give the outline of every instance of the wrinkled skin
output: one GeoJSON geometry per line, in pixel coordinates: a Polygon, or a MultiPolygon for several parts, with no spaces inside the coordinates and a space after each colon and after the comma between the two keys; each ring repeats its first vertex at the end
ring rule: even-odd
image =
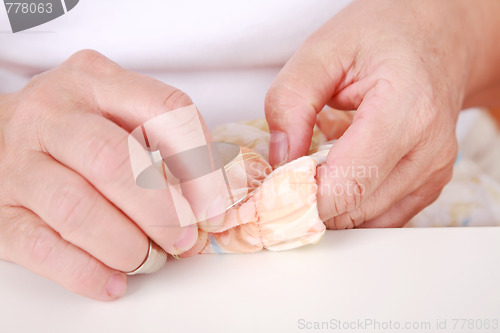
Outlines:
{"type": "Polygon", "coordinates": [[[353,3],[325,24],[304,43],[284,67],[268,92],[266,100],[266,116],[272,134],[270,149],[270,164],[277,165],[306,154],[318,112],[326,105],[345,110],[356,110],[352,124],[332,148],[325,164],[318,169],[319,185],[318,204],[320,215],[329,228],[339,229],[357,227],[401,227],[417,213],[436,199],[444,185],[451,179],[452,169],[457,153],[455,129],[459,111],[463,106],[500,104],[500,47],[498,42],[500,27],[500,5],[499,1],[427,0],[393,1],[389,0],[361,0],[353,3]]]}
{"type": "MultiPolygon", "coordinates": [[[[299,157],[307,152],[317,114],[326,103],[341,109],[357,109],[353,123],[331,151],[326,164],[320,170],[320,212],[330,227],[341,228],[356,226],[399,226],[434,199],[449,178],[456,153],[456,141],[453,134],[458,111],[463,106],[493,103],[500,95],[498,66],[499,2],[495,0],[470,1],[464,0],[410,0],[406,1],[366,0],[357,2],[337,15],[308,39],[284,68],[269,91],[266,101],[266,115],[275,138],[272,142],[270,158],[273,165],[299,157]],[[332,177],[326,171],[353,166],[377,166],[377,177],[332,177]],[[345,190],[364,189],[360,195],[331,195],[327,185],[345,190]]],[[[126,292],[126,276],[121,272],[135,269],[145,257],[148,236],[170,253],[181,253],[193,247],[198,238],[197,228],[182,229],[171,227],[172,206],[165,205],[165,197],[136,186],[131,176],[126,144],[128,133],[144,122],[164,112],[191,104],[189,97],[176,89],[141,75],[126,71],[96,52],[84,51],[76,54],[59,67],[35,77],[18,93],[0,96],[0,130],[0,258],[20,264],[82,295],[101,300],[112,300],[126,292]]]]}
{"type": "Polygon", "coordinates": [[[81,51],[55,69],[36,76],[20,92],[0,97],[1,158],[0,171],[0,258],[15,262],[57,282],[70,290],[95,299],[110,300],[122,295],[126,289],[126,277],[123,271],[132,271],[141,264],[148,249],[148,236],[170,253],[175,254],[191,248],[197,239],[197,228],[182,229],[171,225],[169,220],[174,213],[164,192],[153,191],[137,187],[131,172],[127,143],[128,133],[147,120],[160,114],[192,103],[188,96],[174,88],[142,75],[126,71],[97,52],[81,51]]]}

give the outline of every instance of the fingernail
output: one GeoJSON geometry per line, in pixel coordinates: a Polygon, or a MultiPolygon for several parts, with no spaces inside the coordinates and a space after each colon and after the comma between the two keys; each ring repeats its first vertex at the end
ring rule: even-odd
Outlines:
{"type": "Polygon", "coordinates": [[[277,131],[271,131],[270,136],[270,152],[269,156],[270,164],[274,167],[280,166],[281,164],[285,163],[288,156],[288,141],[287,134],[283,132],[277,131]]]}
{"type": "Polygon", "coordinates": [[[180,252],[174,254],[179,254],[188,250],[193,246],[196,241],[197,237],[197,227],[195,226],[189,226],[184,228],[183,232],[179,238],[174,245],[174,248],[180,252]]]}
{"type": "Polygon", "coordinates": [[[121,296],[126,292],[127,286],[126,277],[124,274],[120,273],[114,273],[109,280],[107,286],[106,290],[108,295],[114,298],[117,298],[121,296]]]}

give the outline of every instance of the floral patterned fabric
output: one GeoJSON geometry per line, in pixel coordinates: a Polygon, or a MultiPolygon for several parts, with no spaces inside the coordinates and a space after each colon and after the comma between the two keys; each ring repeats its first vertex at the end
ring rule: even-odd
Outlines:
{"type": "MultiPolygon", "coordinates": [[[[222,218],[215,223],[206,221],[199,223],[199,238],[195,246],[184,255],[192,255],[198,253],[241,253],[258,251],[262,249],[277,250],[285,250],[319,242],[326,229],[318,214],[316,199],[317,186],[315,178],[317,165],[325,161],[331,144],[327,140],[341,135],[350,122],[351,116],[347,113],[344,122],[334,119],[324,109],[318,118],[308,155],[288,163],[273,171],[268,162],[269,130],[266,121],[262,119],[224,125],[216,128],[213,134],[215,141],[236,143],[241,147],[241,160],[244,164],[247,175],[247,186],[246,191],[250,193],[244,200],[228,210],[222,218]]],[[[431,227],[500,225],[500,183],[486,174],[471,160],[460,155],[455,165],[453,178],[443,191],[439,199],[416,216],[408,223],[406,227],[431,227]]]]}

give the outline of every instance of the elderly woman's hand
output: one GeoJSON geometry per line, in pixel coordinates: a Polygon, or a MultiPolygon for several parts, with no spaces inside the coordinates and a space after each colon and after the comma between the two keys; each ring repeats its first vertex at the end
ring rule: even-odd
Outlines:
{"type": "Polygon", "coordinates": [[[270,160],[273,165],[299,157],[307,152],[317,114],[326,105],[345,110],[357,110],[352,124],[332,148],[325,164],[318,168],[319,195],[318,200],[320,214],[329,228],[376,227],[402,226],[413,216],[436,199],[443,187],[450,179],[457,152],[455,130],[458,113],[467,99],[476,103],[482,95],[477,93],[499,82],[499,29],[500,6],[498,1],[428,0],[393,1],[389,0],[367,0],[355,2],[330,20],[304,43],[282,70],[269,91],[266,100],[266,115],[272,132],[270,160]]]}
{"type": "Polygon", "coordinates": [[[169,204],[164,192],[144,189],[135,184],[130,165],[127,141],[129,132],[147,120],[170,110],[192,104],[190,98],[179,90],[147,77],[123,69],[97,52],[91,51],[80,51],[60,66],[33,78],[21,92],[0,96],[0,152],[2,159],[0,166],[0,258],[18,263],[78,293],[100,300],[112,300],[126,291],[126,276],[123,272],[132,271],[140,265],[148,251],[148,236],[172,255],[192,248],[197,238],[197,228],[183,228],[171,223],[176,214],[173,205],[169,204]]]}

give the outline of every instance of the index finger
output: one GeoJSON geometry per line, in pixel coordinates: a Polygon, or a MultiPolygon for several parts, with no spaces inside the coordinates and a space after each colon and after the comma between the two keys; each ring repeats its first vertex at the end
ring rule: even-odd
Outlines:
{"type": "MultiPolygon", "coordinates": [[[[149,154],[157,152],[162,160],[169,159],[172,163],[163,163],[160,170],[163,175],[155,180],[159,183],[155,190],[147,189],[148,195],[131,185],[130,168],[124,165],[124,145],[127,141],[123,133],[109,122],[93,121],[102,124],[102,128],[93,132],[90,137],[77,126],[68,125],[61,131],[67,131],[66,136],[71,137],[78,134],[87,140],[74,143],[93,158],[88,162],[61,145],[57,147],[67,151],[56,154],[64,163],[81,173],[96,187],[125,212],[131,212],[136,218],[131,217],[161,246],[171,253],[179,253],[188,249],[196,241],[196,226],[180,230],[179,226],[192,225],[203,220],[220,217],[228,205],[238,199],[232,197],[231,187],[221,165],[214,165],[219,150],[211,148],[212,137],[201,116],[189,97],[177,89],[145,76],[125,70],[96,52],[87,51],[75,56],[63,67],[82,75],[81,82],[92,89],[84,90],[83,96],[91,109],[118,124],[127,132],[132,132],[128,139],[132,167],[136,157],[141,155],[140,146],[149,154]],[[208,173],[189,179],[178,179],[173,184],[165,180],[175,178],[170,166],[181,170],[183,174],[195,174],[207,168],[199,163],[208,163],[208,173]],[[210,158],[209,162],[195,159],[194,163],[189,163],[175,156],[186,152],[191,156],[206,147],[210,158]],[[150,206],[158,200],[162,203],[163,214],[155,213],[150,206]],[[113,187],[106,177],[114,177],[117,184],[127,184],[127,189],[113,187]],[[179,233],[181,238],[172,245],[179,233]],[[142,214],[155,216],[147,219],[142,214]],[[132,201],[137,204],[132,210],[132,201]],[[82,72],[82,62],[86,70],[82,72]],[[139,192],[141,199],[135,198],[139,192]]],[[[233,183],[238,188],[238,176],[233,183]]],[[[84,116],[91,122],[91,114],[84,116]]],[[[63,126],[69,119],[58,125],[63,126]]],[[[244,174],[240,179],[247,180],[244,174]]]]}
{"type": "MultiPolygon", "coordinates": [[[[134,127],[155,116],[183,106],[191,104],[191,99],[177,89],[145,76],[126,71],[96,52],[87,51],[77,55],[60,68],[65,75],[75,76],[64,89],[69,89],[64,96],[70,96],[70,102],[63,104],[65,109],[73,109],[71,113],[57,111],[51,121],[44,121],[40,130],[42,149],[59,161],[82,175],[109,200],[119,208],[158,244],[170,253],[177,254],[188,250],[197,239],[197,227],[180,228],[177,214],[172,203],[172,197],[176,195],[167,190],[153,190],[141,188],[135,184],[129,160],[128,143],[129,130],[134,127]],[[115,120],[122,128],[115,123],[107,119],[115,120]]],[[[57,96],[52,96],[55,101],[62,95],[60,90],[57,96]]]]}

